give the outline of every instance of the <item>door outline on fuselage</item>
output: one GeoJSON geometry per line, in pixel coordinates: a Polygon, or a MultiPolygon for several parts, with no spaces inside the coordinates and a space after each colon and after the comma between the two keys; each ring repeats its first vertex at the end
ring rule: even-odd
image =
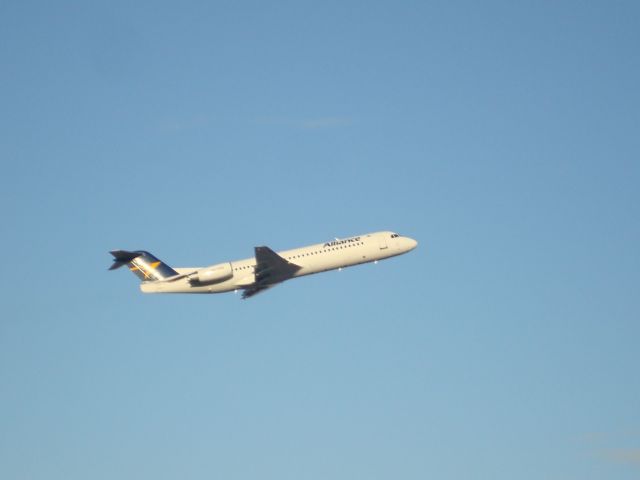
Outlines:
{"type": "Polygon", "coordinates": [[[382,250],[387,249],[388,247],[387,243],[386,238],[385,236],[380,236],[378,239],[379,249],[382,250]]]}

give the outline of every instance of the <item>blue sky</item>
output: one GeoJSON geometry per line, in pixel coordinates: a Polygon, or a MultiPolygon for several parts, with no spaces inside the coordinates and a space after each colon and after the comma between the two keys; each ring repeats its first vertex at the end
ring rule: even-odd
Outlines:
{"type": "Polygon", "coordinates": [[[631,479],[640,475],[639,289],[640,9],[636,2],[193,2],[24,2],[0,3],[0,144],[4,271],[0,331],[0,477],[14,479],[211,479],[350,479],[354,478],[631,479]],[[397,259],[293,281],[245,302],[233,294],[210,296],[144,296],[128,271],[107,272],[111,248],[148,249],[173,266],[201,265],[249,256],[256,244],[281,249],[387,228],[420,240],[418,249],[397,259]]]}

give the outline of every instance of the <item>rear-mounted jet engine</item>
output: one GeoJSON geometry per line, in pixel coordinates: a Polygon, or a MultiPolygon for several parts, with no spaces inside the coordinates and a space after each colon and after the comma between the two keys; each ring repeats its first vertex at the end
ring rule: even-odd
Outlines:
{"type": "Polygon", "coordinates": [[[228,280],[233,277],[233,269],[230,263],[223,263],[200,269],[187,277],[191,285],[206,285],[218,283],[228,280]]]}

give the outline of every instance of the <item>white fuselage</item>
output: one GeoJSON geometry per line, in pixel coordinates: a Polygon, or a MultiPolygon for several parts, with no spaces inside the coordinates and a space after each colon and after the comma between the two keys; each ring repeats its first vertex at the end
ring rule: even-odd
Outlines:
{"type": "MultiPolygon", "coordinates": [[[[321,243],[295,249],[277,252],[282,258],[301,267],[291,278],[303,276],[380,260],[403,254],[415,248],[417,244],[416,240],[385,231],[321,243]]],[[[186,277],[175,281],[143,282],[140,287],[143,292],[150,293],[221,293],[249,287],[255,282],[255,273],[256,259],[252,257],[246,259],[229,262],[233,273],[232,277],[222,282],[205,285],[193,285],[186,277]]],[[[192,268],[174,268],[180,274],[187,274],[201,269],[202,267],[192,268]]]]}

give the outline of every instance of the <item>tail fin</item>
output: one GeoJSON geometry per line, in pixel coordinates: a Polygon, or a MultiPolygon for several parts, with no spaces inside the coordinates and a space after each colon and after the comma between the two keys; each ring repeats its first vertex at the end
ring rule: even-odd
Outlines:
{"type": "Polygon", "coordinates": [[[114,270],[128,263],[129,270],[139,277],[141,281],[153,281],[162,280],[179,274],[147,251],[134,251],[116,250],[110,252],[114,258],[114,262],[108,270],[114,270]]]}

